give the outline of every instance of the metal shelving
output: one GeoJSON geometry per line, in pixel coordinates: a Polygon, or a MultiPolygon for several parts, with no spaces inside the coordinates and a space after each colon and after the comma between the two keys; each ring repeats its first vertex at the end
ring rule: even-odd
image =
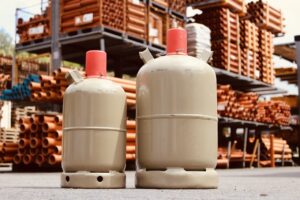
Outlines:
{"type": "MultiPolygon", "coordinates": [[[[78,63],[84,66],[85,58],[85,51],[92,49],[98,49],[105,50],[108,55],[108,69],[115,71],[116,77],[121,77],[124,73],[132,75],[135,75],[139,69],[143,64],[139,57],[138,52],[148,47],[153,54],[163,54],[166,49],[162,46],[149,45],[145,41],[137,40],[126,36],[123,32],[119,32],[105,27],[100,27],[78,32],[72,35],[66,34],[59,34],[58,30],[59,24],[59,4],[55,0],[52,5],[52,12],[56,12],[57,15],[52,15],[52,38],[57,41],[55,42],[49,38],[37,43],[33,42],[28,45],[16,45],[16,51],[27,51],[33,53],[39,53],[52,52],[52,71],[60,67],[61,59],[78,63]]],[[[216,72],[218,84],[231,84],[233,89],[240,91],[250,92],[256,92],[259,94],[274,94],[285,93],[285,91],[268,84],[218,68],[214,68],[215,72],[216,72]]]]}
{"type": "Polygon", "coordinates": [[[267,84],[261,81],[252,79],[250,78],[224,70],[218,68],[214,68],[215,72],[216,72],[218,84],[230,84],[234,90],[249,92],[255,92],[262,95],[271,94],[278,94],[287,93],[284,90],[277,88],[272,85],[267,84]]]}
{"type": "Polygon", "coordinates": [[[289,126],[278,125],[265,123],[253,121],[249,121],[237,119],[225,117],[221,117],[220,115],[219,119],[219,123],[225,126],[228,125],[229,125],[237,127],[246,127],[255,129],[255,128],[263,130],[263,129],[270,130],[291,130],[291,127],[289,126]]]}

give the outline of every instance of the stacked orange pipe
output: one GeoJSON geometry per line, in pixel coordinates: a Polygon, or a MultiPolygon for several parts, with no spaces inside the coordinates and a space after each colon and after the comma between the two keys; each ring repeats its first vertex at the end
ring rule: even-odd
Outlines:
{"type": "Polygon", "coordinates": [[[0,163],[9,163],[13,162],[13,158],[14,156],[18,151],[18,144],[9,142],[3,142],[5,143],[0,143],[0,163]]]}
{"type": "MultiPolygon", "coordinates": [[[[31,95],[31,100],[37,102],[49,102],[62,103],[64,93],[69,84],[66,78],[66,74],[73,69],[63,68],[63,67],[53,72],[52,76],[42,75],[41,74],[40,79],[41,83],[37,83],[33,82],[30,83],[30,88],[32,92],[31,95]]],[[[114,77],[109,77],[108,75],[107,79],[112,81],[118,84],[125,90],[127,98],[127,107],[134,107],[136,103],[136,85],[135,81],[127,80],[114,77]]],[[[84,72],[80,72],[81,73],[84,77],[84,72]]]]}
{"type": "Polygon", "coordinates": [[[23,164],[27,165],[35,163],[39,166],[42,166],[48,164],[52,165],[58,163],[62,160],[57,158],[61,155],[62,124],[62,115],[60,114],[47,115],[43,114],[37,114],[33,116],[21,118],[19,121],[20,125],[20,138],[15,155],[13,160],[15,164],[23,164]],[[52,158],[54,154],[55,159],[52,158]]]}
{"type": "Polygon", "coordinates": [[[135,146],[136,148],[136,122],[133,120],[127,120],[127,130],[126,139],[127,137],[126,146],[126,160],[135,160],[136,151],[135,146]]]}

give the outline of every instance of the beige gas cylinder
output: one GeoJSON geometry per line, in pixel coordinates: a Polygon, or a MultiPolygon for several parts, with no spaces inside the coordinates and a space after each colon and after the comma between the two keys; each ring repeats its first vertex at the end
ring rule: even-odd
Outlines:
{"type": "Polygon", "coordinates": [[[167,46],[167,55],[154,59],[148,50],[140,53],[141,58],[147,63],[139,70],[137,78],[137,161],[136,186],[143,188],[216,188],[218,185],[218,177],[215,170],[217,159],[217,107],[216,76],[214,70],[205,62],[197,58],[188,56],[187,53],[187,34],[185,30],[175,28],[168,31],[167,46]]]}
{"type": "Polygon", "coordinates": [[[61,187],[88,188],[121,188],[125,187],[125,177],[124,170],[126,162],[126,95],[124,91],[120,86],[105,78],[106,74],[106,52],[93,50],[86,53],[86,72],[87,78],[83,79],[77,71],[69,72],[74,81],[66,90],[64,95],[63,110],[63,155],[62,164],[63,172],[61,178],[61,187]]]}

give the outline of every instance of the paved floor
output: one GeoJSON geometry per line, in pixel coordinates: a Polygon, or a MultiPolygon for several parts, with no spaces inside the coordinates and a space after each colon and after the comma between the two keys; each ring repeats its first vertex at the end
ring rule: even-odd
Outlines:
{"type": "Polygon", "coordinates": [[[134,172],[127,172],[127,189],[109,190],[93,190],[71,189],[62,189],[59,187],[60,183],[60,173],[0,173],[0,200],[10,199],[19,200],[25,199],[28,200],[59,199],[70,199],[74,200],[79,199],[235,199],[240,200],[251,199],[274,199],[279,200],[283,199],[292,200],[300,200],[300,167],[292,167],[294,168],[257,169],[219,170],[220,178],[219,188],[212,190],[180,190],[134,189],[134,172]]]}

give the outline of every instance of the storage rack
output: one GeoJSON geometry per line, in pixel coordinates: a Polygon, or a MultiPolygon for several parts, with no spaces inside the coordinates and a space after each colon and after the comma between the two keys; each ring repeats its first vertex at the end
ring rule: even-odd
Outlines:
{"type": "MultiPolygon", "coordinates": [[[[40,53],[51,52],[52,57],[51,60],[52,65],[51,72],[59,68],[62,60],[65,60],[75,62],[84,65],[85,56],[85,52],[90,49],[96,49],[105,50],[108,55],[108,69],[115,72],[116,77],[122,77],[122,74],[136,75],[137,72],[142,65],[142,62],[138,56],[138,52],[148,47],[151,52],[155,55],[162,55],[165,51],[165,47],[157,45],[152,45],[140,40],[135,40],[126,36],[126,34],[104,27],[94,28],[87,32],[78,31],[73,35],[59,33],[60,22],[59,17],[60,6],[59,1],[52,1],[52,38],[47,38],[37,42],[33,41],[27,45],[16,44],[16,52],[25,51],[32,53],[40,53]]],[[[216,73],[218,84],[230,84],[234,90],[249,92],[255,92],[262,95],[273,94],[279,94],[286,92],[271,85],[267,84],[261,81],[256,80],[221,69],[213,67],[216,73]]],[[[244,137],[248,138],[248,128],[256,129],[259,134],[263,130],[268,130],[271,128],[274,130],[280,130],[290,128],[286,127],[274,126],[267,124],[246,121],[229,118],[219,117],[219,126],[242,127],[246,129],[244,137]]],[[[243,151],[245,155],[246,148],[246,144],[244,143],[243,151]]],[[[13,76],[16,75],[14,69],[12,72],[13,76]]],[[[243,167],[245,167],[245,160],[243,163],[243,167]]]]}

